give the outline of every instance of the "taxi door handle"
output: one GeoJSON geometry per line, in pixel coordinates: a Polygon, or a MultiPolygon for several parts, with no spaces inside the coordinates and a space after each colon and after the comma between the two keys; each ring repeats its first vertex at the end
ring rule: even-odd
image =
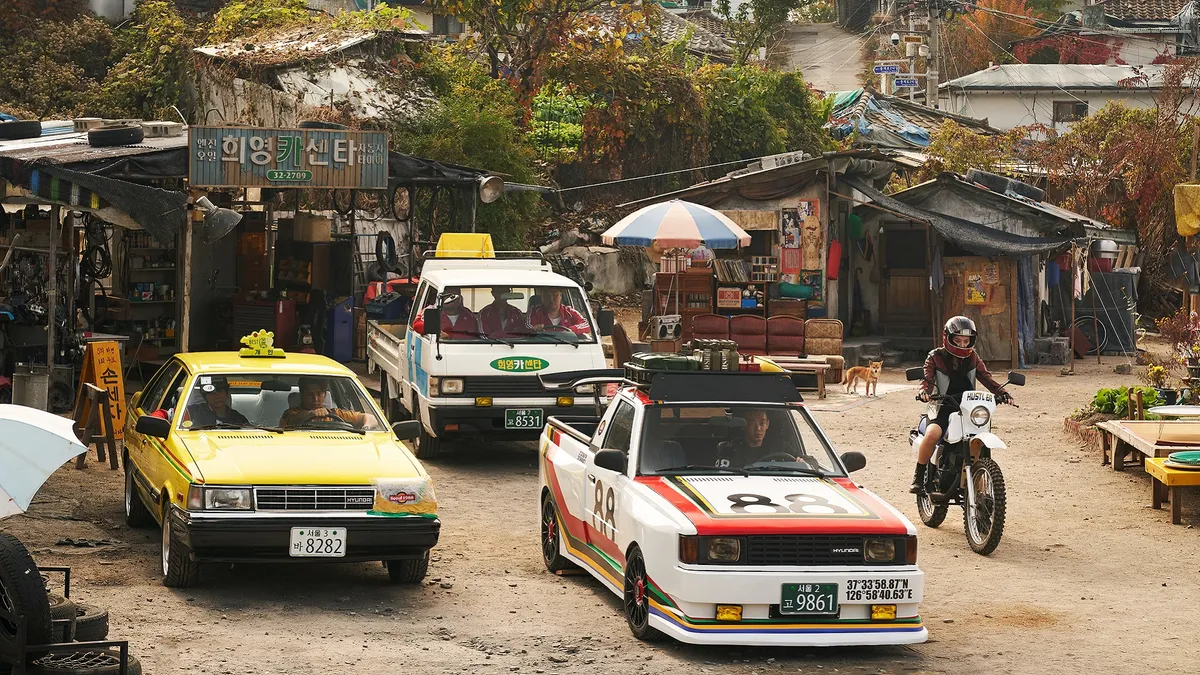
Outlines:
{"type": "Polygon", "coordinates": [[[593,474],[588,474],[587,479],[588,477],[589,482],[595,483],[597,479],[596,478],[593,474]]]}

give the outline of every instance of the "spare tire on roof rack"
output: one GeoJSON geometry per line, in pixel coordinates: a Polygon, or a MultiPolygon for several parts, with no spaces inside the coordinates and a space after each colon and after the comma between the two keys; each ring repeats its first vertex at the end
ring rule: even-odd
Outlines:
{"type": "Polygon", "coordinates": [[[94,147],[106,147],[135,145],[142,142],[144,138],[144,131],[140,125],[109,125],[90,130],[88,134],[89,144],[94,147]]]}
{"type": "Polygon", "coordinates": [[[316,120],[305,120],[298,123],[298,128],[303,129],[318,129],[341,130],[345,130],[349,128],[345,125],[331,122],[316,120]]]}
{"type": "Polygon", "coordinates": [[[0,140],[17,140],[40,137],[42,131],[41,122],[34,120],[29,121],[25,120],[19,121],[6,121],[0,122],[0,140]]]}

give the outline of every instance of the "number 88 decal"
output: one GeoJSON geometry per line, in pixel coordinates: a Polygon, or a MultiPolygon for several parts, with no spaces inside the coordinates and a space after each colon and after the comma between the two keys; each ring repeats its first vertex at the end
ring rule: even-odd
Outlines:
{"type": "Polygon", "coordinates": [[[788,513],[823,515],[832,514],[844,514],[848,513],[845,509],[820,496],[800,493],[785,495],[784,500],[788,502],[787,506],[776,504],[770,498],[761,495],[746,493],[738,493],[727,496],[732,505],[731,510],[736,513],[752,514],[766,512],[759,510],[750,511],[746,507],[757,506],[773,509],[775,513],[783,514],[788,513]]]}
{"type": "Polygon", "coordinates": [[[602,535],[611,539],[615,533],[615,495],[611,486],[606,489],[601,481],[596,481],[592,514],[592,524],[602,535]]]}

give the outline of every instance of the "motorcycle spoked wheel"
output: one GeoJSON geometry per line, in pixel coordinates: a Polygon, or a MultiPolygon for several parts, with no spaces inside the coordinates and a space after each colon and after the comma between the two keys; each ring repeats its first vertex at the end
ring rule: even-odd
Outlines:
{"type": "Polygon", "coordinates": [[[977,461],[972,468],[972,480],[976,503],[974,508],[964,504],[964,528],[967,540],[972,550],[980,555],[989,555],[998,547],[1003,533],[1006,511],[1006,495],[1004,478],[997,463],[988,457],[977,461]]]}
{"type": "MultiPolygon", "coordinates": [[[[948,510],[948,504],[944,502],[938,503],[933,501],[928,490],[917,496],[918,514],[923,524],[931,528],[938,528],[946,518],[948,510]]],[[[926,485],[936,485],[940,493],[950,489],[952,482],[946,478],[951,472],[953,462],[949,460],[943,451],[942,460],[938,463],[942,466],[931,465],[927,470],[934,471],[934,477],[926,480],[926,485]]]]}

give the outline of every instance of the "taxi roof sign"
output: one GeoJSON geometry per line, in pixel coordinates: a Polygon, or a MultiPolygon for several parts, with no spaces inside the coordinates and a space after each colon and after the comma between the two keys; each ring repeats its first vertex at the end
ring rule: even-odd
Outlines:
{"type": "Polygon", "coordinates": [[[442,233],[439,238],[435,254],[436,257],[463,258],[496,258],[495,252],[490,234],[484,233],[442,233]]]}
{"type": "Polygon", "coordinates": [[[243,346],[239,351],[239,356],[248,357],[284,358],[286,355],[283,349],[274,347],[273,343],[274,335],[271,331],[259,330],[241,338],[240,342],[243,346]]]}

